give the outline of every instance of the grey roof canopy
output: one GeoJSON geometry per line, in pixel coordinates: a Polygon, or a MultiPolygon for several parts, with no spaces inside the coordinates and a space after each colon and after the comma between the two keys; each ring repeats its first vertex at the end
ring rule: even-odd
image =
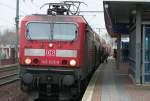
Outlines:
{"type": "Polygon", "coordinates": [[[103,1],[104,7],[103,5],[104,9],[104,14],[105,22],[107,30],[111,36],[116,36],[118,34],[129,34],[128,32],[128,28],[129,20],[130,16],[131,16],[136,13],[136,6],[139,5],[140,5],[143,11],[145,12],[149,12],[149,13],[144,13],[144,15],[142,19],[144,20],[145,19],[150,19],[150,14],[149,14],[150,12],[150,0],[105,0],[103,1]]]}

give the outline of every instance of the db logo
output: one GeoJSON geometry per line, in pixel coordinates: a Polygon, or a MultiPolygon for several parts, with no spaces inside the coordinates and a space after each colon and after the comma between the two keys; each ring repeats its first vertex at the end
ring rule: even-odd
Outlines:
{"type": "Polygon", "coordinates": [[[56,55],[56,51],[54,50],[46,50],[46,55],[49,56],[55,56],[56,55]]]}

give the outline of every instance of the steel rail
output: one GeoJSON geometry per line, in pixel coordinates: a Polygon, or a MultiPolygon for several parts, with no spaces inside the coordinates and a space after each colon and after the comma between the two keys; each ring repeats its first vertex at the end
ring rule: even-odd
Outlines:
{"type": "Polygon", "coordinates": [[[0,73],[3,72],[5,72],[15,70],[20,69],[16,66],[18,65],[5,65],[7,66],[0,67],[0,73]]]}
{"type": "Polygon", "coordinates": [[[19,78],[19,74],[17,73],[12,73],[14,74],[10,74],[5,76],[0,77],[0,86],[12,83],[13,82],[17,81],[21,78],[19,78]]]}

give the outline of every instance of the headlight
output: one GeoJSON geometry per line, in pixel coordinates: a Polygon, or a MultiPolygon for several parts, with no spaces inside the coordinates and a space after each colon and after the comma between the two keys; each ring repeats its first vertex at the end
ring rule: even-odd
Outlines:
{"type": "Polygon", "coordinates": [[[25,61],[26,64],[30,64],[31,63],[31,59],[30,58],[26,58],[25,61]]]}
{"type": "Polygon", "coordinates": [[[49,47],[52,48],[53,47],[53,43],[49,43],[49,47]]]}
{"type": "Polygon", "coordinates": [[[72,59],[71,61],[70,59],[70,66],[76,66],[77,63],[76,60],[72,59]]]}

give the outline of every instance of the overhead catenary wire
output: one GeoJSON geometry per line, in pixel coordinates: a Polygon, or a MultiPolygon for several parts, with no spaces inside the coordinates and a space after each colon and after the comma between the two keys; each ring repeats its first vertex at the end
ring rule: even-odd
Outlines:
{"type": "MultiPolygon", "coordinates": [[[[35,6],[33,2],[26,2],[26,0],[24,0],[20,3],[23,3],[19,5],[24,5],[24,9],[25,7],[27,11],[28,9],[28,13],[25,14],[30,14],[34,12],[31,12],[31,7],[32,7],[32,11],[33,10],[36,12],[38,12],[37,8],[38,9],[40,8],[36,6],[35,6]],[[32,5],[32,6],[28,6],[31,5],[32,5]]],[[[32,0],[30,0],[30,1],[31,1],[32,0]]]]}
{"type": "Polygon", "coordinates": [[[86,11],[82,10],[84,11],[80,11],[80,13],[103,13],[105,11],[86,11]]]}
{"type": "Polygon", "coordinates": [[[18,9],[21,9],[19,11],[23,10],[22,9],[26,12],[25,15],[30,13],[31,12],[31,8],[28,7],[28,4],[27,4],[21,0],[20,2],[20,6],[22,6],[18,9]]]}
{"type": "MultiPolygon", "coordinates": [[[[4,3],[0,2],[0,5],[6,7],[15,12],[16,8],[11,6],[4,3]]],[[[21,13],[25,14],[27,13],[21,10],[20,11],[21,13]]]]}
{"type": "Polygon", "coordinates": [[[39,5],[35,4],[37,3],[32,2],[32,4],[37,8],[35,9],[36,11],[37,14],[39,9],[40,11],[39,5]]]}
{"type": "MultiPolygon", "coordinates": [[[[21,1],[20,4],[21,2],[20,7],[21,5],[20,9],[20,13],[24,13],[21,15],[25,15],[33,13],[32,11],[31,13],[31,7],[32,7],[36,8],[36,10],[34,10],[37,14],[37,9],[38,9],[39,9],[38,13],[41,12],[39,8],[38,7],[40,6],[36,4],[38,4],[39,3],[35,2],[37,0],[24,0],[24,1],[22,0],[19,1],[21,1]],[[23,7],[22,9],[22,5],[26,7],[26,8],[23,7]],[[30,7],[30,4],[34,5],[30,7]],[[27,1],[25,2],[24,2],[25,1],[27,1]]],[[[95,14],[98,15],[96,14],[101,14],[104,12],[101,10],[95,10],[91,11],[85,10],[80,10],[80,14],[81,13],[86,16],[85,14],[90,13],[95,14]]],[[[2,2],[0,2],[0,4],[10,9],[15,11],[16,8],[11,5],[6,4],[2,2]]]]}

